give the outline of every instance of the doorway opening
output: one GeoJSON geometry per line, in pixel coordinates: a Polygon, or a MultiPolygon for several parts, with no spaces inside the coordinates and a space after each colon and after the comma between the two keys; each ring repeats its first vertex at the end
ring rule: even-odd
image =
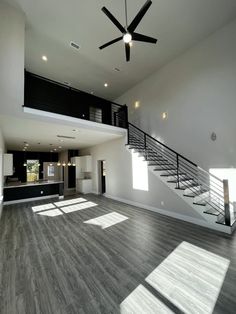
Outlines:
{"type": "Polygon", "coordinates": [[[105,160],[102,160],[98,161],[98,189],[100,194],[102,194],[106,193],[106,162],[105,160]]]}

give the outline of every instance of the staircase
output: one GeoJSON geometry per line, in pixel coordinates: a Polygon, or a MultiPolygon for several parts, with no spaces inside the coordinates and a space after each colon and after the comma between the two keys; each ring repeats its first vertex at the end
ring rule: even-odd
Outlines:
{"type": "Polygon", "coordinates": [[[229,202],[228,181],[222,180],[201,168],[191,161],[141,130],[131,123],[128,123],[128,140],[127,147],[134,152],[138,153],[147,163],[150,170],[154,172],[165,184],[189,204],[195,210],[203,216],[205,221],[209,222],[209,227],[229,233],[232,232],[236,217],[233,204],[229,202]]]}

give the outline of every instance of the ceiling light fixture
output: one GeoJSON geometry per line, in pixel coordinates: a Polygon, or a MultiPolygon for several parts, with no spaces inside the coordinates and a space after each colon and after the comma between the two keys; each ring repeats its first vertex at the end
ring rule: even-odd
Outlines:
{"type": "Polygon", "coordinates": [[[108,87],[108,83],[104,83],[104,87],[108,87]]]}
{"type": "Polygon", "coordinates": [[[135,106],[136,110],[138,107],[139,109],[140,103],[139,101],[135,101],[135,106]]]}
{"type": "Polygon", "coordinates": [[[132,35],[130,33],[126,33],[125,35],[124,33],[123,40],[125,43],[130,43],[132,40],[132,35]]]}
{"type": "Polygon", "coordinates": [[[42,58],[43,61],[47,62],[48,60],[47,56],[45,55],[43,55],[42,58]]]}
{"type": "Polygon", "coordinates": [[[163,112],[162,115],[162,119],[165,120],[168,118],[168,113],[167,112],[163,112]]]}
{"type": "Polygon", "coordinates": [[[126,62],[130,61],[130,43],[132,40],[137,41],[156,44],[157,40],[157,39],[138,33],[135,32],[135,31],[139,24],[142,19],[150,7],[152,3],[152,1],[151,0],[147,0],[146,2],[135,17],[134,18],[132,22],[128,25],[127,1],[128,0],[125,0],[125,26],[122,26],[121,24],[106,7],[102,7],[102,10],[111,21],[119,30],[122,34],[122,36],[116,38],[110,41],[99,47],[99,49],[103,49],[123,39],[125,46],[126,62]]]}

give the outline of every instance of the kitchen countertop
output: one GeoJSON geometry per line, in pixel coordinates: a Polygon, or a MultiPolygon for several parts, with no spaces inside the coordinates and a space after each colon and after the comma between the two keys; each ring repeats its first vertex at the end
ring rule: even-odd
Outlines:
{"type": "Polygon", "coordinates": [[[25,182],[21,183],[17,182],[11,182],[7,184],[5,184],[4,189],[9,188],[24,187],[33,186],[42,185],[55,184],[64,183],[64,181],[48,180],[43,181],[42,179],[42,181],[30,182],[25,182]]]}

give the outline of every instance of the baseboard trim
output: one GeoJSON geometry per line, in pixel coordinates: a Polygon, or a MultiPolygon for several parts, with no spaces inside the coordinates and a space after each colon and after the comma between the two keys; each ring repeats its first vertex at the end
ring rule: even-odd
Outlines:
{"type": "Polygon", "coordinates": [[[96,191],[92,191],[91,193],[97,195],[102,195],[96,191]]]}
{"type": "Polygon", "coordinates": [[[44,196],[40,197],[31,198],[16,200],[3,202],[3,205],[8,205],[20,203],[31,202],[31,201],[40,200],[48,199],[52,198],[59,197],[60,200],[61,197],[64,198],[64,196],[59,196],[59,194],[55,194],[55,195],[44,196]]]}
{"type": "Polygon", "coordinates": [[[165,210],[153,207],[148,205],[133,201],[114,196],[108,194],[104,194],[105,197],[121,202],[127,204],[151,211],[155,212],[159,214],[171,217],[176,219],[195,224],[196,225],[217,231],[229,234],[233,233],[232,232],[231,227],[227,227],[222,225],[216,224],[216,226],[210,224],[206,222],[193,217],[190,217],[175,213],[169,210],[165,210]]]}

